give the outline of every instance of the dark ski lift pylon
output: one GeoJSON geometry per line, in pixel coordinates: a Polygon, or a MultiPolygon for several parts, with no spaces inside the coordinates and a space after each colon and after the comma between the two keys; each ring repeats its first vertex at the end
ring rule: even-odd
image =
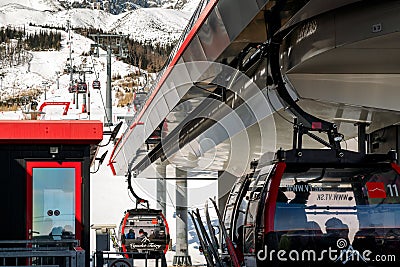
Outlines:
{"type": "MultiPolygon", "coordinates": [[[[129,171],[127,179],[128,183],[128,188],[133,196],[136,200],[136,206],[134,209],[130,209],[126,211],[121,221],[118,233],[119,239],[121,243],[120,247],[122,252],[137,252],[136,256],[141,253],[147,254],[146,258],[151,258],[153,257],[162,259],[164,265],[166,264],[164,255],[167,251],[170,237],[168,224],[164,215],[161,210],[151,209],[150,210],[148,200],[141,198],[134,192],[131,179],[132,179],[131,173],[129,171]]],[[[132,254],[123,254],[127,257],[132,257],[132,254]]]]}

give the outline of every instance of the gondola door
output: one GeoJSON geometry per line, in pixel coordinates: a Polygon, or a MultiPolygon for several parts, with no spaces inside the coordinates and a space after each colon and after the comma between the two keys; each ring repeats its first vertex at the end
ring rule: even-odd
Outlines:
{"type": "Polygon", "coordinates": [[[61,240],[65,238],[81,240],[82,223],[81,216],[81,187],[82,183],[81,170],[81,162],[27,162],[27,219],[27,227],[26,229],[27,239],[40,239],[61,240]]]}

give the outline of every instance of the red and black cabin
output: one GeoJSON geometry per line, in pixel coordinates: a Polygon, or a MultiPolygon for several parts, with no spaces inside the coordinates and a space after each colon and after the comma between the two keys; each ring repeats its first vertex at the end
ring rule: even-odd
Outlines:
{"type": "Polygon", "coordinates": [[[239,178],[232,190],[226,206],[224,220],[231,238],[243,254],[246,265],[255,266],[317,266],[324,264],[340,266],[349,261],[346,254],[352,253],[352,260],[359,260],[349,265],[357,264],[361,266],[387,266],[398,265],[400,258],[398,250],[400,243],[400,168],[395,162],[395,154],[365,154],[343,150],[343,156],[339,158],[334,150],[319,150],[305,149],[299,157],[297,150],[279,151],[276,160],[245,177],[239,178]],[[392,257],[393,261],[376,261],[381,257],[392,257]],[[329,251],[333,251],[335,258],[331,255],[329,251]]]}

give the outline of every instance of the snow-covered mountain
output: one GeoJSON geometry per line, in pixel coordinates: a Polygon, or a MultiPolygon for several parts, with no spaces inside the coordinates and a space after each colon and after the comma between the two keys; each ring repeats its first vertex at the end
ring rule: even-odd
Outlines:
{"type": "MultiPolygon", "coordinates": [[[[23,0],[16,2],[9,0],[0,0],[0,26],[10,25],[17,26],[21,26],[30,24],[42,26],[66,27],[67,20],[70,20],[73,27],[96,28],[108,32],[115,32],[129,34],[131,38],[141,42],[162,43],[170,43],[176,40],[180,35],[187,22],[191,15],[190,11],[165,8],[140,8],[116,15],[110,13],[102,10],[83,8],[79,8],[65,9],[59,1],[53,0],[23,0]]],[[[175,2],[178,0],[154,0],[163,4],[170,2],[175,2]]],[[[189,2],[192,6],[194,2],[189,2]]]]}
{"type": "Polygon", "coordinates": [[[43,11],[59,11],[67,9],[79,8],[98,9],[111,13],[115,15],[139,8],[149,8],[156,7],[161,8],[182,10],[190,12],[193,8],[193,6],[198,4],[200,0],[21,0],[17,1],[9,0],[0,0],[0,6],[3,6],[11,4],[17,4],[27,8],[43,11]]]}
{"type": "Polygon", "coordinates": [[[0,0],[0,6],[6,6],[12,4],[17,4],[23,7],[24,7],[41,11],[46,11],[44,10],[52,11],[56,11],[60,10],[64,8],[62,4],[58,1],[52,0],[20,0],[16,1],[12,0],[0,0]]]}
{"type": "Polygon", "coordinates": [[[153,7],[157,7],[173,9],[184,9],[192,3],[190,2],[200,2],[197,0],[98,0],[94,1],[84,0],[72,0],[68,2],[60,1],[64,7],[87,8],[95,8],[104,10],[109,12],[113,14],[119,14],[124,12],[142,7],[145,8],[153,7]]]}

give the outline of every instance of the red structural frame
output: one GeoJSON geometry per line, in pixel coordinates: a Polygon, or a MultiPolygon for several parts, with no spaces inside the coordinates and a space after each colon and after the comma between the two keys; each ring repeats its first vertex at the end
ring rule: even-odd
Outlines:
{"type": "MultiPolygon", "coordinates": [[[[130,214],[128,213],[130,212],[127,212],[124,217],[123,222],[121,229],[121,236],[124,235],[125,228],[127,220],[130,214]]],[[[127,252],[127,250],[125,244],[122,244],[122,250],[123,252],[127,252]]],[[[128,258],[130,257],[126,254],[124,254],[125,259],[126,258],[128,258]]],[[[122,241],[122,238],[121,239],[122,241]]]]}
{"type": "Polygon", "coordinates": [[[32,229],[33,203],[32,204],[33,192],[33,183],[32,178],[33,172],[33,168],[75,168],[75,235],[77,240],[82,240],[82,231],[83,227],[82,220],[82,177],[81,162],[67,162],[45,161],[28,161],[26,164],[27,180],[26,201],[27,199],[26,224],[26,238],[29,239],[29,229],[32,229]]]}
{"type": "Polygon", "coordinates": [[[100,121],[80,121],[76,120],[46,121],[34,121],[36,120],[18,121],[5,120],[0,122],[0,144],[98,144],[103,138],[103,123],[100,121]]]}
{"type": "Polygon", "coordinates": [[[62,116],[63,115],[67,115],[69,109],[70,103],[71,102],[43,102],[39,109],[40,112],[42,112],[44,108],[44,107],[49,106],[55,106],[55,105],[57,106],[62,105],[60,106],[65,106],[64,109],[62,116]]]}
{"type": "Polygon", "coordinates": [[[278,162],[275,166],[275,168],[273,176],[271,179],[271,183],[269,187],[269,194],[268,194],[265,206],[266,207],[264,216],[265,234],[274,230],[274,222],[276,207],[276,201],[278,194],[279,186],[285,170],[286,168],[286,163],[284,162],[278,162]]]}

